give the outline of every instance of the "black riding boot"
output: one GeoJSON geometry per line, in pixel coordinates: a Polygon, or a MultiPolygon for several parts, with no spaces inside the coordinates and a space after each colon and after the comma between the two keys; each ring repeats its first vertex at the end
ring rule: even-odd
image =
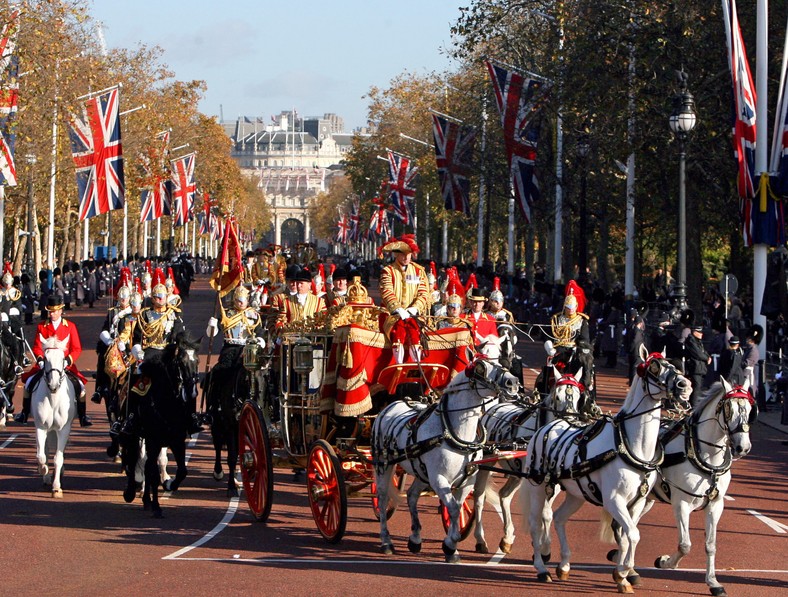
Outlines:
{"type": "Polygon", "coordinates": [[[77,413],[81,427],[89,427],[93,425],[90,419],[86,414],[86,403],[77,399],[77,413]]]}
{"type": "Polygon", "coordinates": [[[22,408],[21,412],[17,414],[14,418],[15,422],[22,424],[26,424],[28,419],[31,408],[31,398],[26,388],[25,391],[22,403],[22,408]]]}

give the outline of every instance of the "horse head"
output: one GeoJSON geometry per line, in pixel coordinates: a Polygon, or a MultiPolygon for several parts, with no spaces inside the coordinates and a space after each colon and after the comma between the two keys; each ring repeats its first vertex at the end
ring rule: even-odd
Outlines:
{"type": "Polygon", "coordinates": [[[65,377],[66,362],[65,357],[65,352],[68,342],[65,340],[59,340],[53,336],[49,338],[44,338],[40,336],[41,345],[44,352],[44,361],[43,370],[45,379],[50,392],[54,392],[59,389],[65,377]]]}
{"type": "Polygon", "coordinates": [[[664,402],[666,406],[681,415],[685,415],[691,410],[690,397],[692,390],[691,383],[676,366],[666,359],[663,353],[654,353],[648,354],[644,346],[641,346],[640,353],[643,363],[638,366],[637,371],[638,375],[643,381],[642,386],[646,394],[653,399],[664,402]]]}
{"type": "Polygon", "coordinates": [[[520,383],[517,378],[501,366],[482,355],[477,355],[477,358],[472,361],[465,370],[465,375],[471,387],[475,389],[477,393],[492,396],[503,393],[510,398],[516,397],[520,389],[520,383]]]}
{"type": "Polygon", "coordinates": [[[174,360],[177,365],[178,374],[183,383],[183,391],[191,398],[196,397],[199,365],[198,351],[200,344],[200,340],[193,340],[187,332],[177,334],[174,345],[174,360]]]}
{"type": "Polygon", "coordinates": [[[749,380],[746,380],[743,386],[733,386],[721,377],[721,383],[723,394],[717,404],[715,412],[721,427],[726,430],[727,435],[734,459],[738,459],[747,455],[751,449],[749,434],[750,427],[757,420],[758,414],[757,404],[749,392],[749,380]]]}
{"type": "Polygon", "coordinates": [[[557,369],[553,369],[555,380],[553,387],[547,398],[546,402],[549,408],[554,412],[561,415],[574,414],[578,414],[580,401],[586,389],[580,381],[583,374],[582,366],[575,374],[561,374],[557,369]]]}

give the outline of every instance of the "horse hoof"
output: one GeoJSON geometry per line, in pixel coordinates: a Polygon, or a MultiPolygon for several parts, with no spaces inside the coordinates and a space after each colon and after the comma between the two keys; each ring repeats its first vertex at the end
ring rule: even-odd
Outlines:
{"type": "Polygon", "coordinates": [[[213,473],[213,477],[216,481],[220,481],[223,480],[224,476],[224,472],[221,470],[218,471],[218,473],[215,469],[213,473]]]}
{"type": "Polygon", "coordinates": [[[556,576],[559,581],[565,581],[569,579],[570,575],[570,570],[568,569],[561,569],[560,567],[556,567],[556,576]]]}
{"type": "Polygon", "coordinates": [[[52,476],[49,474],[45,474],[43,478],[43,482],[44,486],[51,486],[53,481],[52,480],[52,476]]]}
{"type": "Polygon", "coordinates": [[[537,578],[538,582],[547,583],[551,583],[552,581],[552,577],[549,572],[545,572],[543,573],[539,573],[537,574],[537,578]]]}
{"type": "Polygon", "coordinates": [[[664,567],[665,563],[667,562],[668,556],[663,555],[656,558],[654,564],[655,568],[656,568],[660,569],[664,567]]]}
{"type": "Polygon", "coordinates": [[[476,543],[475,550],[477,553],[488,554],[489,552],[488,546],[484,543],[476,543]]]}
{"type": "Polygon", "coordinates": [[[614,563],[617,561],[618,557],[618,550],[616,549],[612,549],[607,553],[606,557],[609,562],[613,562],[614,563]]]}
{"type": "Polygon", "coordinates": [[[381,553],[385,555],[393,555],[394,553],[394,548],[392,544],[381,544],[380,549],[381,553]]]}
{"type": "Polygon", "coordinates": [[[237,487],[236,487],[234,483],[233,485],[228,487],[227,492],[227,496],[232,498],[235,497],[239,497],[239,492],[237,487]]]}
{"type": "Polygon", "coordinates": [[[52,490],[51,497],[54,498],[63,498],[63,493],[62,489],[58,489],[56,490],[52,490]]]}
{"type": "Polygon", "coordinates": [[[420,552],[422,546],[420,542],[419,543],[413,542],[409,537],[408,542],[408,548],[410,552],[415,554],[420,552]]]}
{"type": "Polygon", "coordinates": [[[174,491],[172,479],[168,479],[162,482],[162,487],[165,492],[170,492],[174,491]]]}
{"type": "Polygon", "coordinates": [[[718,587],[711,587],[710,590],[711,594],[715,597],[727,597],[727,593],[722,585],[718,587]]]}
{"type": "Polygon", "coordinates": [[[499,547],[501,551],[505,554],[510,554],[511,552],[512,546],[513,544],[509,542],[502,538],[499,544],[499,547]]]}
{"type": "Polygon", "coordinates": [[[448,547],[445,542],[442,545],[442,550],[445,555],[445,563],[459,563],[460,559],[459,554],[455,547],[454,549],[448,547]]]}
{"type": "Polygon", "coordinates": [[[127,503],[132,503],[136,495],[136,489],[132,487],[128,487],[124,490],[123,495],[124,501],[127,503]]]}
{"type": "Polygon", "coordinates": [[[618,593],[625,594],[634,594],[634,590],[632,586],[628,583],[617,583],[617,587],[618,593]]]}
{"type": "Polygon", "coordinates": [[[627,576],[627,581],[633,586],[640,586],[641,584],[641,577],[639,574],[635,573],[627,576]]]}

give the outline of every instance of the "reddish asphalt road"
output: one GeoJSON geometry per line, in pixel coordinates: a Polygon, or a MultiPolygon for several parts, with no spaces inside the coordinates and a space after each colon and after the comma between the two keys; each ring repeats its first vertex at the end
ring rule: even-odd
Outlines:
{"type": "MultiPolygon", "coordinates": [[[[530,540],[520,532],[511,556],[475,555],[472,537],[461,545],[462,565],[444,565],[440,544],[443,534],[436,511],[437,499],[425,497],[421,503],[425,542],[423,552],[413,556],[406,549],[409,520],[403,504],[389,523],[398,552],[393,558],[378,554],[378,525],[374,520],[368,494],[350,498],[347,532],[339,546],[323,542],[311,518],[304,483],[294,482],[290,470],[277,469],[273,510],[266,525],[254,522],[243,499],[237,504],[226,497],[224,482],[215,482],[211,475],[213,457],[209,434],[202,432],[190,450],[189,476],[180,490],[163,501],[165,520],[153,520],[139,502],[124,504],[121,493],[125,483],[118,466],[105,457],[108,427],[98,406],[88,403],[96,424],[88,429],[74,428],[65,458],[64,499],[52,499],[36,473],[33,428],[12,423],[0,431],[0,527],[6,570],[0,581],[0,595],[232,595],[271,594],[304,595],[481,595],[524,591],[540,595],[616,593],[605,554],[610,547],[597,541],[599,509],[586,505],[568,529],[573,548],[573,569],[570,581],[540,585],[530,564],[530,540]]],[[[732,596],[786,595],[788,508],[785,503],[787,436],[759,423],[752,428],[753,452],[734,466],[734,479],[718,536],[718,577],[732,596]]],[[[657,556],[675,550],[676,533],[670,508],[658,504],[640,525],[642,539],[637,554],[643,581],[637,593],[668,595],[708,595],[704,579],[703,519],[697,514],[692,517],[693,550],[680,571],[660,571],[650,567],[657,556]]],[[[95,366],[94,347],[103,313],[82,308],[67,314],[79,327],[85,350],[78,364],[89,373],[95,366]]],[[[203,277],[184,306],[185,323],[196,334],[202,334],[214,301],[203,277]]],[[[623,364],[617,370],[599,370],[598,383],[604,407],[616,408],[624,394],[623,364]]],[[[487,539],[493,546],[500,537],[500,521],[493,510],[487,510],[487,539]]],[[[540,345],[522,343],[525,358],[532,367],[543,357],[540,345]]],[[[527,380],[531,384],[535,373],[529,370],[527,380]]]]}

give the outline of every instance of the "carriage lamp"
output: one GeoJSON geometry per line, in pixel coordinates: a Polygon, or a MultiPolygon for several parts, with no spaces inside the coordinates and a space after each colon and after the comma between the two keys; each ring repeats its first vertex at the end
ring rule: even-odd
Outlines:
{"type": "Polygon", "coordinates": [[[312,345],[308,339],[304,338],[297,338],[292,349],[293,363],[293,370],[302,375],[307,375],[311,373],[314,367],[312,345]]]}

